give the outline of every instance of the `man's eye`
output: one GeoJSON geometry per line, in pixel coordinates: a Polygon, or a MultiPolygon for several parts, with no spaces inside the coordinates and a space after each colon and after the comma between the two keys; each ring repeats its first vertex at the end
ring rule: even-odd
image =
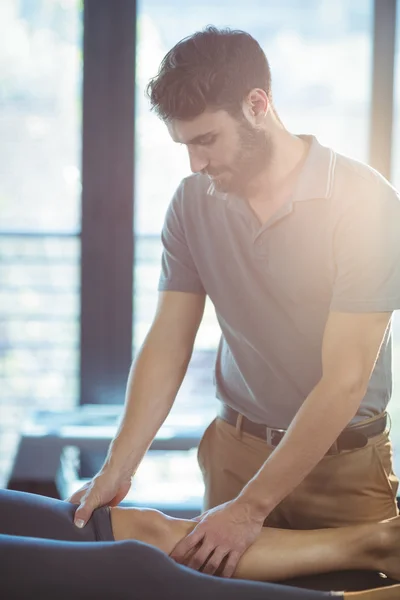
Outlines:
{"type": "Polygon", "coordinates": [[[205,146],[210,145],[214,143],[216,139],[216,136],[212,136],[212,137],[204,139],[199,142],[199,145],[205,146]]]}

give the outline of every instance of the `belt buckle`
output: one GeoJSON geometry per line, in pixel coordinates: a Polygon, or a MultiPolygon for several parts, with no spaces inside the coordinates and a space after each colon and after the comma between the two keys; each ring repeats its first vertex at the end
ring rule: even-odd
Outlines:
{"type": "Polygon", "coordinates": [[[274,438],[276,433],[282,434],[286,433],[286,429],[282,429],[272,428],[266,427],[266,441],[268,445],[273,446],[277,446],[281,438],[279,439],[278,443],[274,444],[274,438]]]}

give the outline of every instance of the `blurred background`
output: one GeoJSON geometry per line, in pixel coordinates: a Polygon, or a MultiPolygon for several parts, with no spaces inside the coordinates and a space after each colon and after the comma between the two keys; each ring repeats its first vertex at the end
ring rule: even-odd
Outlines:
{"type": "MultiPolygon", "coordinates": [[[[167,51],[180,39],[209,24],[246,30],[260,42],[270,62],[275,105],[284,124],[295,133],[314,133],[320,142],[379,169],[395,185],[400,188],[400,113],[399,6],[392,0],[220,0],[112,0],[0,0],[0,488],[10,480],[23,437],[31,440],[31,463],[23,458],[23,472],[13,478],[34,482],[38,461],[46,462],[54,449],[48,440],[64,438],[63,457],[69,457],[72,475],[63,477],[70,490],[95,471],[114,432],[122,406],[129,366],[148,330],[155,311],[161,252],[160,233],[167,205],[180,180],[190,172],[185,149],[171,142],[164,124],[151,113],[143,90],[167,51]],[[86,468],[72,449],[86,447],[86,468]]],[[[164,505],[198,507],[203,487],[196,459],[197,440],[216,412],[212,380],[214,357],[220,333],[212,306],[208,304],[189,370],[172,411],[159,436],[160,444],[148,453],[135,478],[130,501],[151,505],[163,498],[164,505]]],[[[390,408],[396,467],[400,474],[400,317],[394,316],[394,388],[390,408]]]]}

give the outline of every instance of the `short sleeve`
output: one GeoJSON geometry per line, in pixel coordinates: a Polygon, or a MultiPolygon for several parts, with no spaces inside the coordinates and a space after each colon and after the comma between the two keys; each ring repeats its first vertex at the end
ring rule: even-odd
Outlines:
{"type": "Polygon", "coordinates": [[[184,189],[183,181],[175,193],[167,210],[161,237],[163,248],[161,267],[161,271],[158,288],[159,291],[178,291],[191,293],[206,294],[197,270],[187,243],[187,236],[191,233],[186,231],[183,222],[183,212],[182,208],[184,189]]]}
{"type": "Polygon", "coordinates": [[[331,306],[331,310],[346,312],[390,312],[400,308],[400,197],[389,184],[380,183],[367,198],[357,199],[344,211],[337,225],[334,237],[334,252],[336,271],[331,306]]]}

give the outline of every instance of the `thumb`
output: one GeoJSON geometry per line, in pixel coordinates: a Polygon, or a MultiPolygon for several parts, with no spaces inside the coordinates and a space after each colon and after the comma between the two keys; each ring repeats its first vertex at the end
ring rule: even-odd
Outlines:
{"type": "Polygon", "coordinates": [[[79,528],[83,528],[91,517],[94,510],[98,507],[99,503],[95,502],[90,496],[82,499],[80,504],[77,509],[74,516],[74,524],[79,528]]]}
{"type": "Polygon", "coordinates": [[[208,511],[205,511],[196,517],[191,519],[193,521],[199,522],[203,520],[203,518],[207,515],[208,511]]]}

